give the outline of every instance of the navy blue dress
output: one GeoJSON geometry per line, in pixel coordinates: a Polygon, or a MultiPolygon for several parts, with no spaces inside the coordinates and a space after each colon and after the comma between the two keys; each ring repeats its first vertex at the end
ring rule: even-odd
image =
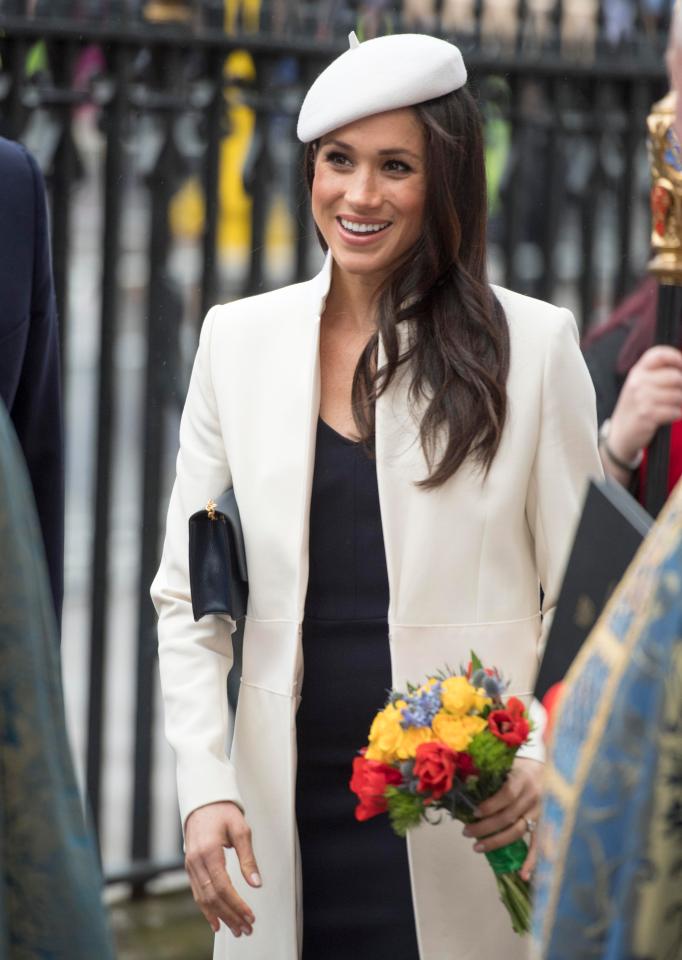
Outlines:
{"type": "Polygon", "coordinates": [[[365,960],[389,957],[393,960],[418,960],[418,955],[405,842],[392,833],[386,815],[361,823],[354,819],[356,799],[349,789],[353,757],[365,743],[373,716],[384,704],[391,681],[387,618],[388,584],[375,465],[362,446],[342,436],[319,419],[310,518],[310,572],[303,627],[304,680],[297,718],[298,766],[296,803],[303,876],[303,960],[365,960]]]}

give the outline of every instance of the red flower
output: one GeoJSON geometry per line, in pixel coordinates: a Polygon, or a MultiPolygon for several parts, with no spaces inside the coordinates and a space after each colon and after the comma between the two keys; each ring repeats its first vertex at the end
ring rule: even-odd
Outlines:
{"type": "Polygon", "coordinates": [[[512,748],[521,746],[528,738],[530,730],[525,714],[525,708],[522,702],[515,697],[511,697],[507,704],[506,709],[493,711],[488,715],[488,721],[490,732],[512,748]]]}
{"type": "Polygon", "coordinates": [[[363,756],[356,756],[353,761],[353,771],[350,783],[350,788],[358,797],[360,801],[355,810],[356,820],[364,821],[387,811],[387,803],[384,793],[388,785],[398,785],[403,781],[400,771],[386,764],[376,761],[368,760],[363,756]]]}
{"type": "Polygon", "coordinates": [[[558,682],[549,688],[542,700],[542,704],[546,711],[547,715],[547,720],[544,735],[544,741],[548,743],[553,729],[555,710],[559,696],[563,688],[563,682],[558,682]]]}
{"type": "Polygon", "coordinates": [[[473,776],[477,776],[479,772],[469,754],[464,752],[458,752],[455,754],[456,764],[456,772],[457,776],[461,781],[465,782],[468,777],[473,776]]]}
{"type": "Polygon", "coordinates": [[[434,800],[440,799],[445,793],[451,789],[456,768],[458,755],[448,747],[438,742],[427,742],[417,747],[414,768],[414,774],[418,779],[418,792],[429,793],[434,800]]]}

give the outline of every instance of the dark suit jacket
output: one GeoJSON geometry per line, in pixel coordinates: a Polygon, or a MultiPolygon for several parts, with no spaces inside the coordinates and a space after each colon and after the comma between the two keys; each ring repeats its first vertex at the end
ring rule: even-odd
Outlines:
{"type": "Polygon", "coordinates": [[[9,412],[27,464],[40,521],[55,608],[59,623],[63,594],[64,508],[63,448],[58,329],[52,274],[44,183],[36,162],[21,145],[0,138],[0,394],[9,412]]]}

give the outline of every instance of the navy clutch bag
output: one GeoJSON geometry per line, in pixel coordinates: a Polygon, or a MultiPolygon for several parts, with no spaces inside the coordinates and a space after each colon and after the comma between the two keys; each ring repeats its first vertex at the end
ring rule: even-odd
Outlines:
{"type": "Polygon", "coordinates": [[[210,500],[206,509],[193,514],[189,520],[189,568],[192,609],[195,622],[207,614],[227,614],[236,622],[245,616],[248,597],[248,581],[244,540],[237,504],[233,489],[229,487],[216,502],[210,500]]]}

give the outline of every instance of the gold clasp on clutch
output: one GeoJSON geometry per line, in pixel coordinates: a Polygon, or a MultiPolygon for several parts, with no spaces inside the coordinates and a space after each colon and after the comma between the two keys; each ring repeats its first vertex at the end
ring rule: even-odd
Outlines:
{"type": "Polygon", "coordinates": [[[209,520],[216,520],[216,511],[217,503],[213,499],[209,499],[206,508],[208,514],[209,520]]]}

